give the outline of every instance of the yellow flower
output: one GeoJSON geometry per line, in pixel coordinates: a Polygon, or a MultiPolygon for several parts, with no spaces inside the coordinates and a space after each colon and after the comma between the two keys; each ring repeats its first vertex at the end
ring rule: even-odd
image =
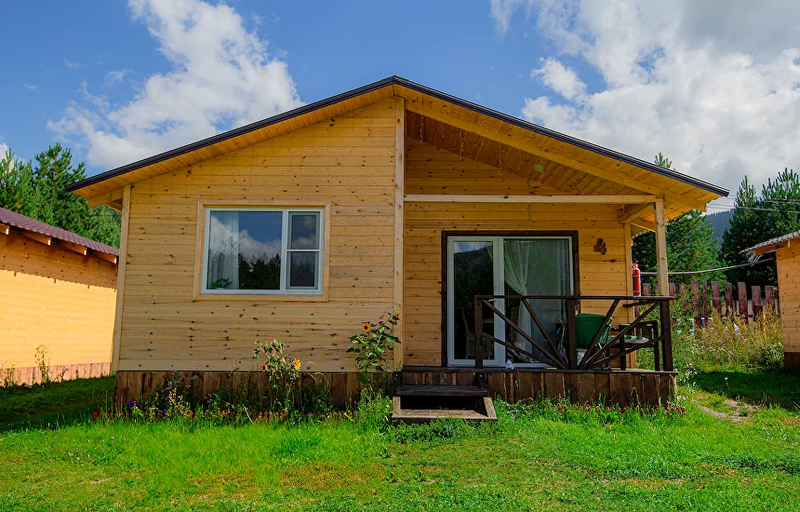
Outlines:
{"type": "Polygon", "coordinates": [[[368,333],[371,331],[371,327],[369,323],[363,323],[362,326],[362,330],[364,333],[368,333]]]}
{"type": "Polygon", "coordinates": [[[293,362],[294,369],[297,371],[299,371],[301,367],[301,363],[299,359],[294,359],[293,362]]]}

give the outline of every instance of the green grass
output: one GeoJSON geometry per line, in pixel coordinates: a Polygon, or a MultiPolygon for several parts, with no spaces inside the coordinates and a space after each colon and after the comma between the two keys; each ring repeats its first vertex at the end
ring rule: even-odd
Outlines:
{"type": "Polygon", "coordinates": [[[0,388],[0,431],[25,428],[67,425],[91,418],[91,413],[107,404],[113,395],[114,377],[106,377],[95,379],[83,379],[29,387],[0,388]]]}
{"type": "MultiPolygon", "coordinates": [[[[567,421],[553,407],[542,410],[498,404],[498,423],[473,426],[454,421],[379,429],[377,421],[347,421],[294,425],[248,424],[239,427],[203,425],[176,421],[133,424],[127,422],[95,423],[85,420],[87,397],[77,390],[95,390],[96,397],[107,382],[64,383],[45,390],[62,397],[54,402],[39,393],[0,395],[4,409],[14,410],[11,422],[32,411],[26,397],[44,404],[70,424],[53,430],[16,428],[0,434],[0,510],[212,509],[227,510],[285,509],[310,510],[398,510],[475,509],[657,510],[697,508],[703,510],[791,510],[800,498],[800,420],[795,392],[800,386],[800,377],[783,374],[745,376],[735,379],[697,373],[694,384],[680,389],[688,409],[684,418],[642,417],[632,413],[607,418],[597,413],[571,414],[567,421]],[[757,404],[744,415],[732,415],[732,397],[757,404]],[[72,416],[67,409],[52,410],[55,405],[71,401],[80,412],[72,416]],[[766,386],[774,386],[780,391],[770,394],[772,403],[762,400],[766,386]],[[7,408],[5,398],[13,396],[16,406],[7,408]],[[70,401],[71,391],[83,395],[70,401]]],[[[39,424],[36,416],[26,421],[39,424]]]]}

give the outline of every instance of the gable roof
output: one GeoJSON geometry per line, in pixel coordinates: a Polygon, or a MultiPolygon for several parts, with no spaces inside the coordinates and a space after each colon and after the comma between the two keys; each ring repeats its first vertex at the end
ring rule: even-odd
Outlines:
{"type": "MultiPolygon", "coordinates": [[[[0,228],[4,225],[13,227],[20,231],[38,234],[84,247],[92,251],[118,257],[119,253],[118,249],[80,236],[72,232],[35,220],[31,218],[9,210],[5,208],[0,208],[0,228]]],[[[9,234],[9,229],[0,229],[0,234],[1,233],[9,234]]]]}
{"type": "MultiPolygon", "coordinates": [[[[237,128],[98,174],[67,186],[67,191],[75,192],[85,197],[94,197],[121,187],[128,180],[115,180],[136,171],[175,159],[179,165],[188,165],[198,160],[181,160],[185,156],[211,148],[221,143],[232,140],[314,113],[319,113],[353,99],[366,98],[361,106],[391,96],[404,89],[415,92],[531,132],[653,173],[691,186],[717,196],[728,196],[728,190],[724,188],[676,171],[664,168],[654,164],[520,119],[436,90],[397,76],[392,76],[379,81],[237,128]],[[92,187],[108,181],[114,182],[106,187],[92,187]]],[[[217,150],[200,159],[210,158],[226,152],[217,150]]]]}
{"type": "Polygon", "coordinates": [[[796,231],[788,234],[773,238],[741,251],[741,253],[753,253],[756,255],[764,254],[773,251],[782,247],[788,246],[787,242],[800,237],[800,231],[796,231]]]}

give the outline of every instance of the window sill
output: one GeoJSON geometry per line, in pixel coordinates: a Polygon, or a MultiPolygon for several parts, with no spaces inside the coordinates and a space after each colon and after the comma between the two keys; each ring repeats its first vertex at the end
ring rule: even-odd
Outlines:
{"type": "Polygon", "coordinates": [[[252,293],[248,294],[230,293],[201,293],[194,296],[194,301],[214,301],[218,302],[237,301],[264,302],[328,302],[327,294],[323,293],[319,294],[264,294],[252,293]]]}

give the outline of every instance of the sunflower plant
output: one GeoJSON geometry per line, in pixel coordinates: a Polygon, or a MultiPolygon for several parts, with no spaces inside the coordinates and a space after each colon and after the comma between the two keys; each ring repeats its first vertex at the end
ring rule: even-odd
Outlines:
{"type": "Polygon", "coordinates": [[[370,372],[386,372],[386,352],[391,348],[392,344],[400,344],[399,338],[392,333],[399,320],[399,314],[388,313],[386,318],[383,318],[376,323],[364,322],[361,327],[361,332],[350,338],[352,345],[347,352],[356,354],[356,361],[359,371],[359,381],[368,385],[370,372]]]}
{"type": "Polygon", "coordinates": [[[300,359],[289,359],[284,356],[284,344],[279,340],[275,339],[267,343],[255,342],[254,355],[266,377],[265,396],[266,405],[270,411],[286,411],[293,407],[297,398],[297,388],[296,383],[300,377],[301,363],[300,359]]]}

